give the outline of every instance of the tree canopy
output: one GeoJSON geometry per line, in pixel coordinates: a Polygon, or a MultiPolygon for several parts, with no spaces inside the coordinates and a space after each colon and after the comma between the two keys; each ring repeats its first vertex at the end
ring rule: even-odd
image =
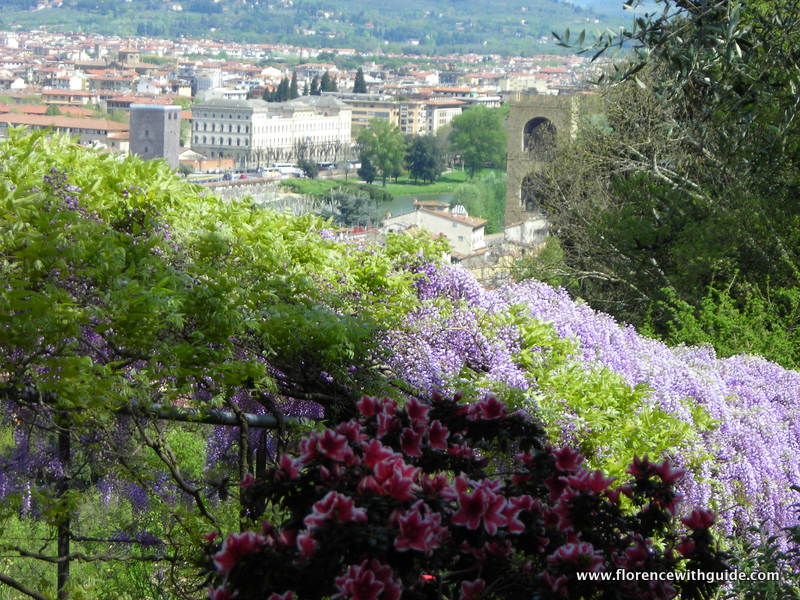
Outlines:
{"type": "Polygon", "coordinates": [[[390,177],[397,177],[402,171],[405,154],[405,145],[403,135],[397,126],[392,124],[387,119],[374,118],[370,122],[368,127],[359,132],[357,139],[360,149],[360,156],[367,157],[370,163],[376,170],[384,186],[390,177]]]}
{"type": "Polygon", "coordinates": [[[506,134],[501,117],[501,112],[496,109],[490,109],[483,106],[478,106],[467,109],[451,121],[452,129],[449,139],[452,150],[455,154],[460,155],[471,177],[484,166],[500,167],[504,166],[506,152],[506,134]]]}

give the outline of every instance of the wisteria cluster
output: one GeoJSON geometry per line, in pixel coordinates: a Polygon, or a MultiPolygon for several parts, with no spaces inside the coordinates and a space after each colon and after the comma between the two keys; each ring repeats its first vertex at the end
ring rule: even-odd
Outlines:
{"type": "Polygon", "coordinates": [[[494,290],[483,289],[469,272],[457,267],[428,267],[418,285],[424,308],[409,317],[406,327],[389,335],[386,342],[392,349],[391,367],[421,389],[458,388],[458,375],[466,368],[479,366],[491,379],[523,390],[536,387],[536,381],[520,369],[514,358],[519,347],[519,333],[509,332],[485,341],[479,321],[521,305],[531,318],[552,324],[559,336],[578,341],[578,359],[589,367],[600,365],[620,375],[632,386],[645,383],[652,390],[651,402],[661,409],[691,424],[691,405],[702,406],[717,424],[701,434],[703,449],[713,459],[691,467],[679,453],[672,458],[691,472],[679,488],[692,504],[712,504],[719,509],[725,533],[741,532],[755,523],[764,523],[768,531],[776,532],[798,521],[789,507],[793,500],[790,486],[800,481],[800,374],[751,355],[718,360],[711,348],[672,348],[648,338],[581,303],[571,300],[567,293],[532,280],[494,290]]]}
{"type": "Polygon", "coordinates": [[[577,573],[628,571],[670,572],[680,568],[726,570],[720,554],[714,549],[709,531],[715,519],[712,513],[696,508],[679,526],[675,518],[678,496],[673,489],[684,473],[668,464],[637,460],[629,467],[630,482],[620,485],[599,471],[585,468],[582,456],[568,447],[556,451],[546,444],[542,428],[522,413],[508,414],[505,405],[492,396],[468,404],[434,394],[430,401],[412,399],[401,409],[394,400],[365,397],[358,403],[359,418],[304,437],[295,456],[284,454],[262,480],[248,475],[241,483],[247,513],[258,526],[253,530],[230,534],[222,540],[216,532],[208,535],[206,567],[212,578],[211,598],[317,599],[326,597],[357,600],[571,598],[598,596],[635,599],[699,598],[709,587],[658,581],[583,581],[577,573]],[[281,522],[261,521],[268,506],[281,522]],[[621,509],[621,497],[627,497],[628,510],[621,509]]]}

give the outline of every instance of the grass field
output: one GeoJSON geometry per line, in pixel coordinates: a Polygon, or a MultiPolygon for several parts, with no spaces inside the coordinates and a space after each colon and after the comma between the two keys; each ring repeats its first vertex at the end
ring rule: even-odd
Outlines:
{"type": "MultiPolygon", "coordinates": [[[[453,171],[443,175],[436,181],[432,183],[415,183],[406,176],[400,177],[397,183],[388,183],[384,188],[379,182],[373,183],[374,187],[385,190],[394,197],[400,196],[451,193],[461,184],[470,180],[466,171],[453,171]]],[[[313,195],[322,195],[330,189],[338,186],[345,182],[344,178],[327,180],[313,179],[294,179],[285,181],[281,184],[282,188],[298,193],[313,195]]],[[[346,182],[355,183],[359,181],[356,177],[350,176],[346,182]]],[[[493,170],[486,169],[479,172],[476,177],[493,170]]]]}

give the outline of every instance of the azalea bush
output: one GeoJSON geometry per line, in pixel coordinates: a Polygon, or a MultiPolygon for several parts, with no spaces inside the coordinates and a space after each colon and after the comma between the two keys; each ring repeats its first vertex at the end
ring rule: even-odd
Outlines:
{"type": "Polygon", "coordinates": [[[716,517],[699,506],[680,522],[675,517],[679,498],[673,487],[684,474],[665,461],[656,465],[645,458],[631,463],[624,484],[586,467],[580,454],[567,447],[555,451],[547,442],[541,425],[522,412],[511,413],[492,395],[470,403],[433,394],[429,401],[411,398],[402,408],[393,400],[364,396],[358,404],[359,417],[303,437],[294,455],[283,454],[263,479],[247,475],[241,482],[246,516],[252,520],[252,529],[220,537],[216,531],[208,535],[205,561],[214,600],[265,598],[272,600],[337,598],[359,600],[517,598],[627,598],[634,599],[701,598],[713,588],[700,582],[670,582],[665,575],[682,569],[726,570],[721,554],[714,548],[710,531],[716,517]],[[664,581],[584,581],[579,575],[618,571],[665,573],[664,581]]]}

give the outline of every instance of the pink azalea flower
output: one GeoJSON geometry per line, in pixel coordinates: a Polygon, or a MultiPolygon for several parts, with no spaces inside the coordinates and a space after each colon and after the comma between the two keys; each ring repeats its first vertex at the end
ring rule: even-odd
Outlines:
{"type": "Polygon", "coordinates": [[[443,425],[438,419],[432,422],[428,431],[428,443],[430,447],[435,450],[441,450],[443,451],[447,449],[447,443],[450,433],[446,426],[443,425]]]}
{"type": "Polygon", "coordinates": [[[457,498],[457,494],[454,489],[450,486],[447,476],[443,472],[431,477],[423,474],[420,478],[420,484],[424,493],[429,496],[434,497],[441,498],[448,502],[457,498]]]}
{"type": "Polygon", "coordinates": [[[533,506],[533,500],[531,496],[526,495],[522,496],[510,498],[503,514],[507,521],[507,527],[509,532],[513,534],[518,534],[524,532],[525,528],[523,523],[519,519],[519,513],[524,510],[530,511],[533,506]]]}
{"type": "Polygon", "coordinates": [[[299,476],[299,470],[301,466],[301,461],[296,461],[286,454],[282,454],[279,460],[279,468],[275,473],[275,480],[281,480],[285,478],[289,480],[296,480],[299,476]]]}
{"type": "Polygon", "coordinates": [[[304,559],[310,559],[315,554],[318,544],[309,532],[302,532],[297,536],[296,541],[299,552],[304,559]]]}
{"type": "Polygon", "coordinates": [[[218,532],[214,531],[211,532],[206,534],[202,536],[204,540],[205,540],[210,543],[214,541],[218,535],[218,532]]]}
{"type": "Polygon", "coordinates": [[[295,596],[293,591],[287,591],[282,594],[272,593],[266,600],[295,600],[295,596]]]}
{"type": "Polygon", "coordinates": [[[693,530],[707,529],[713,525],[716,519],[714,514],[709,511],[701,509],[696,509],[687,517],[681,519],[682,522],[689,528],[693,530]]]}
{"type": "Polygon", "coordinates": [[[251,487],[254,481],[254,478],[252,474],[247,472],[239,484],[240,488],[245,489],[251,487]]]}
{"type": "Polygon", "coordinates": [[[362,427],[356,420],[352,420],[338,424],[335,431],[346,438],[350,442],[355,443],[359,443],[366,440],[367,436],[363,431],[362,427]]]}
{"type": "Polygon", "coordinates": [[[356,406],[358,410],[363,417],[370,417],[375,415],[378,413],[380,405],[376,399],[368,396],[363,396],[359,402],[357,402],[356,406]]]}
{"type": "Polygon", "coordinates": [[[682,540],[675,548],[682,556],[687,557],[691,555],[694,552],[696,545],[694,541],[686,537],[685,536],[682,540]]]}
{"type": "Polygon", "coordinates": [[[603,570],[604,559],[602,553],[594,549],[593,545],[587,542],[581,542],[577,543],[568,543],[561,546],[552,554],[547,557],[548,562],[554,563],[559,562],[566,562],[574,564],[584,571],[598,571],[603,570]]]}
{"type": "Polygon", "coordinates": [[[382,438],[398,426],[399,426],[399,422],[394,413],[388,413],[382,412],[378,414],[378,425],[376,433],[376,438],[382,438]]]}
{"type": "Polygon", "coordinates": [[[668,484],[677,482],[685,475],[686,471],[682,469],[672,467],[668,460],[664,460],[663,462],[655,467],[655,471],[661,478],[663,482],[668,484]]]}
{"type": "Polygon", "coordinates": [[[340,435],[329,429],[326,429],[321,436],[317,438],[317,446],[321,454],[336,462],[347,462],[353,457],[353,452],[349,445],[346,437],[340,435]]]}
{"type": "Polygon", "coordinates": [[[422,457],[421,447],[420,449],[421,436],[410,428],[404,428],[401,433],[400,438],[400,443],[401,449],[407,456],[414,457],[422,457]]]}
{"type": "Polygon", "coordinates": [[[399,600],[402,590],[402,586],[391,578],[392,573],[391,568],[382,565],[374,559],[370,561],[365,560],[361,565],[349,567],[345,573],[335,579],[338,592],[332,596],[333,599],[344,598],[352,600],[377,600],[380,595],[381,600],[399,600]]]}
{"type": "Polygon", "coordinates": [[[581,470],[576,474],[566,477],[566,483],[578,491],[591,492],[595,494],[599,494],[608,488],[615,479],[614,477],[604,477],[602,471],[598,470],[590,472],[585,470],[581,470]]]}
{"type": "Polygon", "coordinates": [[[507,525],[507,519],[503,513],[508,501],[501,495],[496,493],[499,485],[484,481],[474,485],[472,493],[467,492],[467,481],[465,477],[461,476],[456,479],[456,489],[458,493],[458,512],[452,516],[452,524],[462,525],[471,530],[477,529],[482,519],[486,532],[490,535],[495,535],[497,528],[507,525]]]}
{"type": "Polygon", "coordinates": [[[364,453],[363,463],[368,467],[372,468],[379,463],[392,457],[399,456],[390,448],[383,446],[379,440],[375,439],[362,446],[364,453]]]}
{"type": "Polygon", "coordinates": [[[412,425],[417,426],[423,426],[427,424],[429,419],[430,406],[421,402],[415,398],[413,398],[406,402],[405,408],[412,425]]]}
{"type": "Polygon", "coordinates": [[[233,533],[228,536],[221,548],[212,558],[217,571],[224,574],[230,572],[234,567],[239,558],[259,551],[266,542],[265,538],[259,534],[251,531],[240,533],[233,533]]]}
{"type": "Polygon", "coordinates": [[[553,452],[556,459],[556,468],[562,471],[572,472],[577,470],[584,459],[578,452],[569,447],[565,447],[553,452]]]}
{"type": "Polygon", "coordinates": [[[483,420],[494,420],[502,418],[506,416],[506,409],[505,404],[490,396],[470,405],[467,410],[467,418],[472,421],[483,420]]]}
{"type": "Polygon", "coordinates": [[[364,522],[367,520],[366,509],[355,507],[354,500],[350,497],[331,490],[319,501],[312,506],[312,513],[305,517],[304,521],[304,525],[311,531],[322,526],[327,519],[334,518],[339,522],[364,522]]]}
{"type": "Polygon", "coordinates": [[[486,587],[486,582],[482,579],[477,579],[473,581],[463,581],[460,586],[460,600],[475,600],[480,598],[486,587]]]}
{"type": "Polygon", "coordinates": [[[234,596],[232,592],[223,588],[222,586],[218,588],[209,588],[209,600],[232,600],[234,596]]]}
{"type": "Polygon", "coordinates": [[[400,551],[405,551],[411,549],[429,554],[434,550],[439,547],[441,536],[445,529],[441,527],[441,516],[430,512],[426,505],[426,513],[423,517],[421,510],[422,502],[418,501],[411,509],[399,516],[398,521],[400,534],[395,541],[395,548],[400,551]]]}

